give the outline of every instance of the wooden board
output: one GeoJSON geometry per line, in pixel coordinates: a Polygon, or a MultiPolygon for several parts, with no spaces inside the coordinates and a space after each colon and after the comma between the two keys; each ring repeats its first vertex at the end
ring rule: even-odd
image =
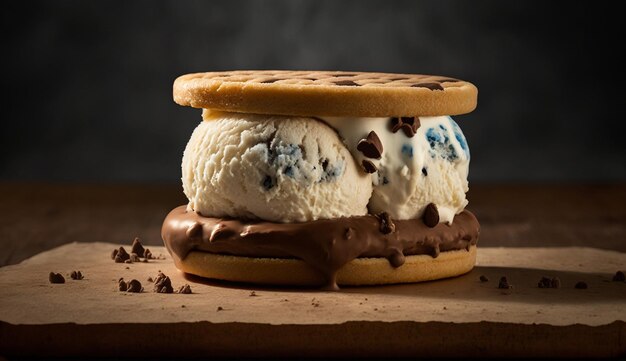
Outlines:
{"type": "Polygon", "coordinates": [[[0,268],[0,348],[2,356],[169,356],[173,357],[214,356],[468,356],[613,356],[626,352],[626,283],[611,281],[612,274],[626,265],[626,253],[588,248],[479,248],[477,268],[465,276],[420,284],[345,288],[338,292],[263,287],[198,280],[178,272],[163,247],[151,247],[153,254],[166,254],[166,259],[147,263],[117,264],[110,259],[110,252],[119,245],[104,243],[71,243],[37,255],[16,265],[0,268]],[[156,276],[158,269],[170,276],[175,287],[189,282],[194,294],[155,294],[146,278],[156,276]],[[146,290],[137,294],[118,292],[117,281],[120,277],[139,280],[146,290]],[[79,269],[86,278],[79,281],[66,278],[66,284],[49,284],[49,271],[67,273],[79,269]],[[562,287],[557,289],[539,289],[536,284],[542,276],[559,277],[562,287]],[[506,275],[513,286],[510,290],[497,289],[498,279],[506,275]],[[590,288],[584,290],[573,288],[577,281],[585,281],[590,288]],[[479,282],[480,274],[489,277],[489,282],[479,282]]]}

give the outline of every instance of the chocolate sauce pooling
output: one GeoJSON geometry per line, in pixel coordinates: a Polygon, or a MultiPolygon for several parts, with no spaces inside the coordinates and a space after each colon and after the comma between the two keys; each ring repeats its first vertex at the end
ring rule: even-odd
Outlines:
{"type": "Polygon", "coordinates": [[[163,222],[162,237],[166,247],[177,263],[185,258],[190,251],[195,250],[219,254],[253,257],[292,258],[301,259],[324,276],[330,289],[337,289],[336,273],[345,264],[358,257],[385,257],[393,267],[401,267],[405,261],[405,256],[426,254],[436,257],[442,252],[453,250],[469,249],[470,245],[475,245],[479,235],[479,224],[474,215],[466,210],[456,215],[451,225],[441,223],[432,228],[425,225],[421,219],[403,220],[393,220],[395,230],[387,234],[380,233],[380,219],[373,215],[357,216],[298,223],[279,223],[233,219],[205,217],[192,211],[187,211],[186,206],[180,206],[171,211],[163,222]]]}

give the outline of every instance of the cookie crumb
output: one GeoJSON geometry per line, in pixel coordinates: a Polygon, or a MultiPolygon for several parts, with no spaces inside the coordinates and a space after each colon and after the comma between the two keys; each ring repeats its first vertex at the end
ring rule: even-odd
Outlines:
{"type": "Polygon", "coordinates": [[[612,281],[618,282],[622,282],[626,281],[626,276],[624,272],[622,271],[617,271],[614,276],[613,275],[612,281]]]}
{"type": "Polygon", "coordinates": [[[82,271],[72,271],[70,275],[70,278],[74,280],[80,280],[84,279],[84,277],[81,272],[82,271]]]}
{"type": "Polygon", "coordinates": [[[506,276],[502,276],[499,281],[498,288],[501,289],[510,289],[514,287],[509,283],[509,282],[506,276]]]}
{"type": "Polygon", "coordinates": [[[587,283],[583,281],[580,281],[576,283],[574,287],[577,289],[587,289],[588,287],[587,283]]]}
{"type": "Polygon", "coordinates": [[[60,284],[65,283],[65,278],[59,273],[50,272],[49,275],[49,282],[55,284],[60,284]]]}
{"type": "Polygon", "coordinates": [[[488,277],[484,276],[486,275],[481,275],[479,278],[480,281],[483,282],[487,282],[489,281],[488,277]]]}
{"type": "Polygon", "coordinates": [[[180,287],[177,291],[177,293],[182,294],[191,294],[192,292],[191,288],[189,284],[184,284],[184,285],[180,287]]]}

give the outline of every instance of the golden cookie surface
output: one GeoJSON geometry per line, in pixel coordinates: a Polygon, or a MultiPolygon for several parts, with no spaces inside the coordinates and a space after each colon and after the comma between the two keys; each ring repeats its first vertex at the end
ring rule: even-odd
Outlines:
{"type": "MultiPolygon", "coordinates": [[[[320,285],[324,283],[324,278],[303,261],[296,259],[258,258],[216,254],[199,251],[191,251],[184,260],[177,262],[177,266],[181,271],[203,277],[228,281],[275,285],[288,285],[303,286],[320,285]]],[[[421,282],[457,276],[469,272],[474,266],[476,258],[476,246],[471,246],[469,251],[464,249],[460,250],[441,252],[438,257],[434,258],[429,255],[416,255],[406,256],[405,263],[397,268],[392,267],[386,258],[358,258],[348,263],[337,272],[337,284],[342,285],[374,285],[421,282]]]]}
{"type": "Polygon", "coordinates": [[[406,74],[326,71],[251,71],[212,72],[187,74],[179,77],[174,81],[173,94],[175,102],[181,105],[232,112],[308,116],[343,116],[368,117],[457,115],[470,112],[476,108],[478,88],[468,82],[443,76],[406,74]]]}

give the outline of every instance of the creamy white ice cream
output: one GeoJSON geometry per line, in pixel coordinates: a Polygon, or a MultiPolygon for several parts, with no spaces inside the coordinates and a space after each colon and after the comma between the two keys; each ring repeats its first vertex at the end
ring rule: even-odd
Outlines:
{"type": "Polygon", "coordinates": [[[466,140],[458,125],[448,116],[436,117],[419,117],[420,125],[413,137],[407,136],[402,130],[392,133],[389,128],[391,118],[336,118],[326,117],[322,119],[338,131],[350,151],[359,165],[364,160],[370,160],[376,167],[378,172],[372,173],[373,193],[368,206],[371,213],[388,212],[393,219],[411,219],[421,217],[427,204],[433,203],[438,207],[440,222],[452,222],[454,215],[462,211],[468,203],[465,194],[468,190],[468,174],[470,155],[466,140]],[[381,160],[365,157],[357,148],[358,142],[366,137],[373,130],[381,141],[383,148],[381,160]]]}
{"type": "Polygon", "coordinates": [[[189,200],[189,207],[205,216],[261,219],[276,222],[301,222],[319,219],[365,215],[372,190],[371,176],[362,171],[335,131],[323,122],[310,118],[223,113],[204,111],[204,120],[194,131],[185,150],[182,163],[182,179],[184,192],[189,200]]]}

